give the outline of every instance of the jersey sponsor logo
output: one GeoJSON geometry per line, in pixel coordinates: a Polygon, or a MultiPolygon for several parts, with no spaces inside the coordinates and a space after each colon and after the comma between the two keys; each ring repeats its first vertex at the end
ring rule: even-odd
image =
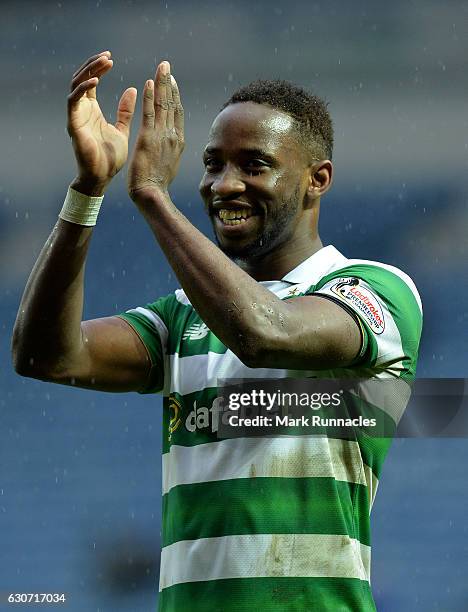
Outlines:
{"type": "Polygon", "coordinates": [[[190,326],[185,332],[182,337],[183,340],[199,340],[207,336],[210,330],[205,323],[195,323],[190,326]]]}
{"type": "Polygon", "coordinates": [[[340,278],[336,284],[331,287],[331,291],[344,301],[345,301],[356,311],[362,314],[372,330],[376,334],[382,334],[385,329],[385,323],[383,309],[376,295],[367,287],[363,286],[358,278],[340,278]]]}
{"type": "Polygon", "coordinates": [[[196,399],[193,404],[193,410],[190,411],[185,421],[185,428],[192,433],[198,430],[202,430],[208,428],[213,432],[217,432],[219,428],[220,420],[222,417],[221,412],[223,412],[224,401],[224,397],[221,396],[214,399],[210,408],[197,405],[196,399]]]}

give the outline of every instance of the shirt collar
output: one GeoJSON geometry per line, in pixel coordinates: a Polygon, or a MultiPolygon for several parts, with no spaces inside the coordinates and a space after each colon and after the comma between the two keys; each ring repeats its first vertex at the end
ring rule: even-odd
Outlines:
{"type": "Polygon", "coordinates": [[[322,278],[336,268],[337,263],[345,264],[346,260],[345,256],[340,253],[334,246],[330,245],[322,248],[318,251],[302,262],[295,268],[285,275],[281,280],[292,284],[296,284],[304,282],[308,282],[312,285],[317,283],[322,278]]]}

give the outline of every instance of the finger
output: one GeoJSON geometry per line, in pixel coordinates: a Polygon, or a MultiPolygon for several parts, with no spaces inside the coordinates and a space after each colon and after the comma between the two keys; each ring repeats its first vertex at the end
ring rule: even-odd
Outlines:
{"type": "Polygon", "coordinates": [[[120,99],[117,112],[117,121],[115,125],[116,129],[128,137],[129,135],[131,123],[134,113],[137,96],[137,89],[132,87],[125,90],[120,99]]]}
{"type": "Polygon", "coordinates": [[[74,109],[81,98],[91,89],[95,89],[99,79],[96,76],[86,81],[81,82],[69,95],[67,99],[69,113],[74,109]]]}
{"type": "MultiPolygon", "coordinates": [[[[101,57],[89,64],[78,73],[72,80],[70,88],[72,92],[80,83],[93,77],[100,77],[112,68],[113,64],[113,60],[108,59],[105,55],[101,57]]],[[[96,91],[88,93],[89,97],[96,97],[96,91]]]]}
{"type": "Polygon", "coordinates": [[[73,73],[72,78],[73,78],[83,69],[89,64],[94,61],[98,58],[104,55],[110,58],[112,52],[108,51],[104,51],[90,57],[73,73]]]}
{"type": "Polygon", "coordinates": [[[169,68],[168,62],[161,62],[157,69],[155,78],[154,97],[155,124],[161,127],[165,127],[167,118],[168,103],[167,102],[166,87],[167,79],[169,76],[169,68]]]}
{"type": "Polygon", "coordinates": [[[153,80],[148,80],[145,84],[143,96],[142,113],[142,127],[147,128],[154,129],[155,119],[154,91],[154,84],[153,80]]]}
{"type": "Polygon", "coordinates": [[[70,91],[73,91],[80,83],[93,77],[100,77],[110,69],[113,65],[113,61],[109,59],[104,56],[101,57],[103,58],[99,58],[84,68],[73,78],[71,82],[70,91]]]}
{"type": "Polygon", "coordinates": [[[174,129],[174,106],[172,85],[172,81],[173,77],[170,73],[170,67],[169,71],[165,78],[167,78],[166,85],[166,96],[168,107],[166,121],[166,127],[170,129],[174,129]]]}
{"type": "Polygon", "coordinates": [[[178,135],[179,139],[184,140],[184,110],[181,102],[179,90],[175,78],[171,75],[172,94],[174,105],[174,126],[178,135]]]}

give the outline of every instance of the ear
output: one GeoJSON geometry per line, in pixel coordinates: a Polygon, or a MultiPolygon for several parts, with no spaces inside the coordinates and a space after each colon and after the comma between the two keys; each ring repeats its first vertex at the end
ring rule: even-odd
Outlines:
{"type": "Polygon", "coordinates": [[[332,183],[333,167],[331,160],[320,160],[312,163],[309,168],[310,173],[309,177],[308,194],[313,199],[318,198],[328,191],[332,183]]]}

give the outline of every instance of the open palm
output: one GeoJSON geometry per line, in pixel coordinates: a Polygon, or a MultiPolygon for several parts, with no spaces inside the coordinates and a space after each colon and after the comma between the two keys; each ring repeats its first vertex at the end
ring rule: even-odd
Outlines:
{"type": "Polygon", "coordinates": [[[128,155],[128,141],[130,125],[135,107],[137,93],[135,88],[129,88],[123,93],[118,105],[116,125],[109,124],[103,115],[96,97],[96,88],[100,77],[112,68],[113,63],[108,52],[90,58],[75,72],[71,85],[71,92],[68,98],[68,131],[71,137],[78,165],[78,171],[81,178],[101,184],[106,185],[125,163],[128,155]]]}

